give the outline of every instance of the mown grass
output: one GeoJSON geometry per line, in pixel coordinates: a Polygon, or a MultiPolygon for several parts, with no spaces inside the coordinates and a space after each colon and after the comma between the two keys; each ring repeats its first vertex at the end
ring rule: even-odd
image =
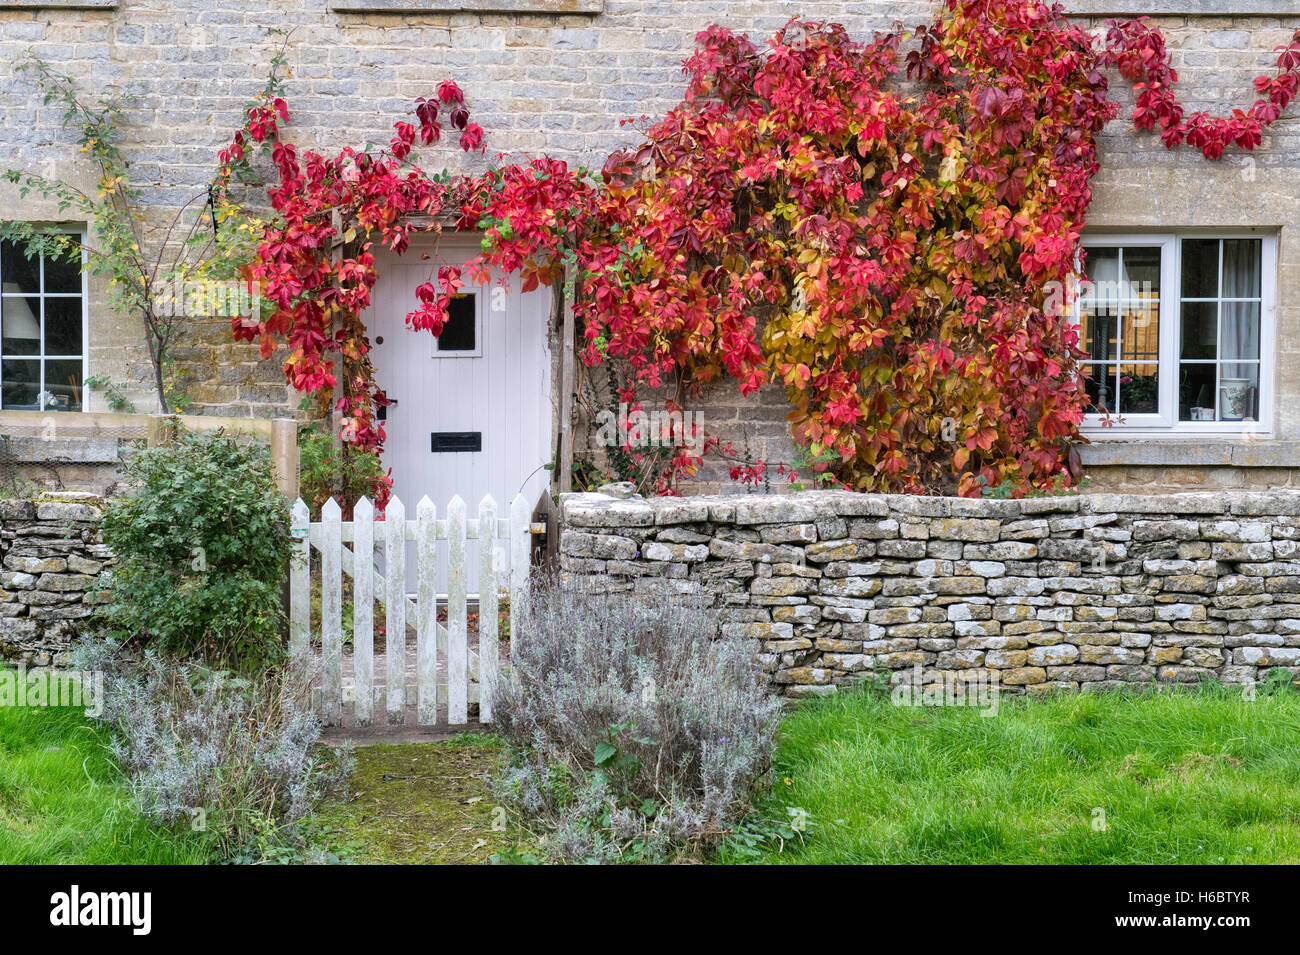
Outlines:
{"type": "Polygon", "coordinates": [[[0,864],[197,864],[210,861],[206,840],[185,830],[152,829],[139,812],[105,746],[104,732],[92,726],[78,707],[0,707],[0,864]]]}
{"type": "Polygon", "coordinates": [[[1074,694],[1035,700],[1003,699],[996,717],[972,708],[895,706],[881,693],[862,691],[806,703],[784,720],[777,754],[774,792],[763,809],[768,816],[788,818],[789,806],[805,810],[811,823],[803,840],[765,858],[773,863],[996,863],[1147,864],[1300,863],[1300,692],[1277,685],[1248,702],[1239,690],[1208,687],[1185,693],[1074,694]]]}

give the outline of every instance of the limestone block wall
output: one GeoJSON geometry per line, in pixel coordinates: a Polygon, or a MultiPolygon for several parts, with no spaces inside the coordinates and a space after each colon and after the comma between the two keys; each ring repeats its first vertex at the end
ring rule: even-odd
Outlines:
{"type": "Polygon", "coordinates": [[[91,614],[103,575],[111,563],[111,557],[99,538],[102,499],[90,494],[67,493],[41,496],[33,500],[0,500],[0,637],[0,661],[31,666],[50,665],[91,614]]]}
{"type": "Polygon", "coordinates": [[[1013,500],[979,500],[816,492],[775,495],[640,499],[581,493],[564,497],[560,551],[562,585],[584,591],[628,593],[656,601],[697,603],[716,609],[722,630],[759,640],[761,667],[776,691],[790,695],[831,693],[874,672],[920,669],[925,684],[996,679],[1004,691],[1025,693],[1218,680],[1227,684],[1260,681],[1273,666],[1300,676],[1300,491],[1263,493],[1135,495],[1095,494],[1013,500]]]}
{"type": "MultiPolygon", "coordinates": [[[[612,149],[636,142],[637,129],[618,122],[643,114],[656,118],[680,100],[684,82],[680,69],[698,31],[715,22],[763,39],[794,15],[844,23],[856,37],[931,18],[931,0],[684,1],[673,0],[506,0],[472,3],[408,0],[243,0],[94,0],[90,2],[15,0],[0,7],[0,61],[14,64],[29,50],[91,91],[129,85],[139,93],[121,142],[149,207],[146,228],[152,239],[165,229],[179,206],[204,193],[217,151],[226,144],[283,38],[266,32],[269,25],[293,31],[287,48],[292,138],[306,148],[325,149],[390,138],[391,124],[446,76],[460,82],[488,136],[488,158],[464,157],[454,146],[420,156],[430,166],[485,162],[498,153],[551,156],[597,168],[612,149]]],[[[1294,187],[1300,160],[1300,122],[1294,109],[1266,133],[1260,149],[1209,163],[1193,149],[1166,150],[1157,136],[1134,131],[1126,109],[1105,131],[1090,223],[1099,230],[1254,227],[1279,234],[1276,376],[1277,439],[1300,440],[1300,240],[1300,194],[1294,187]]],[[[1167,38],[1186,107],[1222,112],[1253,100],[1252,78],[1272,68],[1275,46],[1286,42],[1300,23],[1294,5],[1274,0],[1067,1],[1065,7],[1093,32],[1103,32],[1106,17],[1151,13],[1167,38]]],[[[268,416],[292,413],[297,402],[280,377],[281,353],[264,362],[253,345],[236,345],[223,322],[197,322],[184,329],[174,356],[188,378],[197,413],[268,416]]],[[[45,105],[29,77],[0,72],[0,139],[7,165],[66,179],[92,190],[94,177],[59,122],[58,104],[45,105]]],[[[103,281],[91,281],[88,373],[123,382],[142,413],[154,409],[139,322],[113,314],[103,281]]],[[[745,455],[788,460],[783,406],[741,402],[734,386],[715,388],[694,407],[745,455]]],[[[1180,472],[1203,472],[1208,465],[1129,464],[1097,475],[1107,484],[1178,486],[1180,472]]],[[[1295,479],[1291,463],[1268,473],[1222,454],[1212,483],[1260,487],[1295,479]]],[[[64,217],[55,205],[6,185],[0,183],[0,213],[6,217],[54,221],[64,217]]],[[[725,468],[711,461],[699,484],[713,490],[726,483],[725,468]]],[[[1118,81],[1114,93],[1127,106],[1132,94],[1118,81]]],[[[104,395],[95,391],[91,410],[105,410],[104,395]]]]}

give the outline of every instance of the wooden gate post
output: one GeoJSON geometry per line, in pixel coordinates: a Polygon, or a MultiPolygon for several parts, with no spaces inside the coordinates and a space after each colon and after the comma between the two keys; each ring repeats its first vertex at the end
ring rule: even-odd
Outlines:
{"type": "Polygon", "coordinates": [[[179,416],[167,414],[152,414],[148,416],[147,429],[147,446],[151,448],[168,446],[174,443],[179,426],[179,416]]]}
{"type": "Polygon", "coordinates": [[[289,418],[276,418],[271,421],[271,449],[272,462],[278,488],[288,500],[293,501],[298,495],[298,482],[299,456],[297,438],[297,421],[289,418]]]}

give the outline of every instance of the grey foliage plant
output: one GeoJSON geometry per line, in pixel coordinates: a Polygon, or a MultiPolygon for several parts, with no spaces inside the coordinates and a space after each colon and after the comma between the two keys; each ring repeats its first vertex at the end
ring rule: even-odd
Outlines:
{"type": "Polygon", "coordinates": [[[185,824],[211,833],[219,853],[228,858],[255,840],[274,842],[291,834],[292,826],[309,815],[319,797],[342,788],[352,767],[350,749],[322,760],[314,749],[320,737],[320,723],[310,704],[310,673],[294,664],[248,677],[191,663],[165,660],[150,650],[130,657],[113,641],[90,636],[73,645],[65,662],[79,671],[103,673],[103,703],[98,719],[114,730],[109,746],[145,815],[157,825],[185,824]]]}
{"type": "Polygon", "coordinates": [[[656,861],[709,850],[732,831],[767,781],[781,703],[762,688],[755,665],[756,643],[716,637],[718,625],[711,612],[617,595],[567,593],[552,581],[536,587],[509,674],[504,680],[494,710],[499,728],[514,743],[510,758],[493,780],[497,796],[546,833],[545,844],[552,857],[566,861],[656,861]]]}

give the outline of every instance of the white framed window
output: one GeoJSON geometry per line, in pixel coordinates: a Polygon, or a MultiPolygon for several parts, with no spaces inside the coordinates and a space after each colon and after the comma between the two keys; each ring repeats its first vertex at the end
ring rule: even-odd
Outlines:
{"type": "Polygon", "coordinates": [[[469,358],[482,357],[482,297],[477,291],[461,292],[452,297],[448,309],[448,317],[441,334],[434,339],[433,358],[469,358]]]}
{"type": "Polygon", "coordinates": [[[88,321],[88,303],[83,249],[81,263],[38,255],[28,258],[20,245],[0,241],[0,408],[7,410],[78,411],[84,408],[88,321]]]}
{"type": "Polygon", "coordinates": [[[1085,237],[1085,279],[1075,306],[1090,404],[1083,428],[1095,436],[1130,437],[1143,434],[1239,434],[1245,431],[1266,437],[1273,425],[1274,308],[1277,236],[1259,231],[1090,235],[1085,237]]]}

